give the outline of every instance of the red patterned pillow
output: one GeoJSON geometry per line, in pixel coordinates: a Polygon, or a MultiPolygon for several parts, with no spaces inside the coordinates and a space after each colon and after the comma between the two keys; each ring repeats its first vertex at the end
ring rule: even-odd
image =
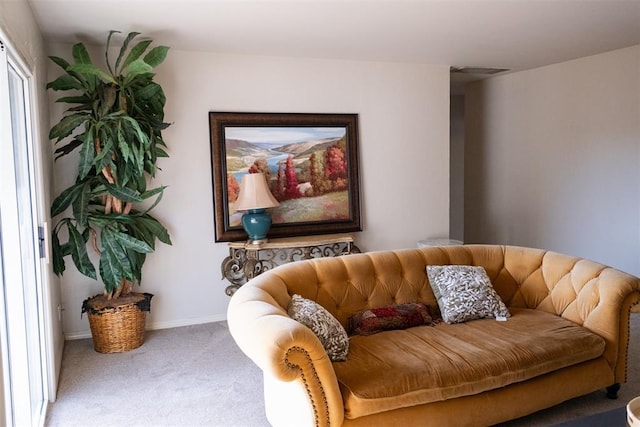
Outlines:
{"type": "Polygon", "coordinates": [[[359,312],[348,318],[348,331],[349,335],[369,335],[388,330],[403,329],[416,326],[425,325],[433,325],[438,323],[432,314],[429,306],[421,303],[407,303],[403,304],[371,309],[359,312]]]}

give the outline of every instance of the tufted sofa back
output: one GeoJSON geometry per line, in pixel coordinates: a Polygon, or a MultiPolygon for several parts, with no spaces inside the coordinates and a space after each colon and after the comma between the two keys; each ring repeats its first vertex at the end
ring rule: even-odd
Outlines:
{"type": "MultiPolygon", "coordinates": [[[[296,293],[318,302],[328,310],[344,325],[352,313],[372,308],[409,302],[422,302],[437,306],[426,272],[426,265],[471,265],[484,267],[494,287],[507,306],[538,309],[559,315],[581,325],[597,327],[598,316],[601,311],[598,306],[601,293],[608,292],[607,281],[627,281],[630,289],[638,289],[637,278],[619,271],[588,260],[537,249],[507,246],[481,245],[465,245],[373,252],[334,258],[323,258],[284,265],[271,272],[282,280],[289,295],[296,293]]],[[[285,308],[288,301],[282,301],[281,305],[285,308]]]]}

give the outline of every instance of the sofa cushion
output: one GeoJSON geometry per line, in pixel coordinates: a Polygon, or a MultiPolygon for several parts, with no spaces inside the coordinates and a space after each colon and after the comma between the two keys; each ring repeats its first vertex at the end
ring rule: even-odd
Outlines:
{"type": "Polygon", "coordinates": [[[368,336],[353,336],[350,340],[349,356],[346,362],[333,364],[339,383],[345,406],[345,416],[350,419],[390,410],[479,393],[529,379],[558,369],[599,357],[603,354],[605,343],[603,338],[568,320],[539,310],[511,308],[512,316],[506,322],[484,319],[455,324],[441,323],[433,327],[423,326],[402,330],[388,331],[368,336]]]}
{"type": "Polygon", "coordinates": [[[494,289],[483,267],[463,265],[446,265],[442,266],[427,266],[427,274],[441,311],[443,320],[448,323],[458,323],[476,319],[487,318],[510,317],[509,311],[494,289]]]}
{"type": "Polygon", "coordinates": [[[311,329],[319,339],[332,362],[345,360],[349,350],[349,339],[344,328],[325,308],[313,301],[302,297],[299,295],[293,295],[288,307],[288,313],[290,317],[311,329]]]}
{"type": "Polygon", "coordinates": [[[435,324],[429,306],[421,303],[406,303],[404,304],[394,305],[361,311],[349,317],[347,331],[349,335],[369,335],[387,330],[404,329],[411,327],[429,324],[435,324]]]}

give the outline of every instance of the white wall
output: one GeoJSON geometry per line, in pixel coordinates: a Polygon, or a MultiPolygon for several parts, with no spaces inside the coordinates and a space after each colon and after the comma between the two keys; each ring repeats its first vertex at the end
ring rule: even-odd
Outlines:
{"type": "Polygon", "coordinates": [[[532,70],[488,79],[467,86],[466,99],[465,241],[512,244],[539,247],[590,258],[635,274],[640,274],[640,46],[624,49],[532,70]]]}
{"type": "MultiPolygon", "coordinates": [[[[148,323],[152,328],[165,327],[224,319],[229,298],[223,291],[229,283],[221,279],[221,263],[228,254],[227,243],[214,243],[214,223],[208,113],[214,111],[261,112],[359,113],[361,193],[364,231],[356,234],[356,243],[366,251],[416,246],[416,241],[428,237],[449,235],[449,71],[447,66],[229,55],[171,50],[166,62],[158,68],[158,79],[167,94],[166,120],[175,123],[164,133],[171,157],[162,161],[157,183],[169,185],[162,203],[153,211],[170,229],[173,246],[160,245],[145,265],[143,290],[155,294],[148,323]]],[[[100,291],[100,285],[71,271],[63,277],[65,312],[65,331],[68,337],[87,336],[88,322],[78,316],[82,300],[100,291]]],[[[72,181],[71,164],[59,161],[56,166],[58,191],[72,181]]],[[[69,58],[70,46],[53,45],[50,53],[69,58]]],[[[58,121],[60,112],[55,110],[53,119],[58,121]]]]}
{"type": "MultiPolygon", "coordinates": [[[[43,193],[39,209],[39,218],[43,221],[50,221],[49,214],[49,208],[51,197],[53,173],[52,166],[52,151],[47,138],[49,124],[48,99],[45,91],[47,63],[42,37],[36,20],[26,0],[0,0],[0,34],[4,33],[13,47],[18,51],[21,58],[29,68],[34,77],[36,104],[36,127],[34,138],[37,145],[35,149],[40,157],[38,165],[39,169],[36,175],[43,193]]],[[[45,322],[50,331],[46,339],[55,355],[53,362],[55,366],[50,366],[49,370],[54,372],[57,378],[60,368],[64,339],[62,331],[62,323],[58,318],[57,306],[61,303],[60,286],[59,281],[50,268],[43,267],[46,283],[45,288],[44,303],[47,304],[45,322]]],[[[49,398],[55,398],[56,384],[52,384],[49,393],[49,398]]]]}
{"type": "Polygon", "coordinates": [[[7,35],[13,45],[20,53],[24,61],[35,68],[43,64],[43,41],[37,23],[29,5],[26,0],[0,0],[0,26],[7,35]]]}

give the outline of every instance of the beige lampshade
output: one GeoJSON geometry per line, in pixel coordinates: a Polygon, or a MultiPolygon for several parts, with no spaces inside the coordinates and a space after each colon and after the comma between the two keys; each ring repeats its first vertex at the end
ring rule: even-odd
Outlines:
{"type": "Polygon", "coordinates": [[[260,173],[248,173],[243,176],[240,187],[240,193],[235,205],[236,210],[245,210],[267,208],[278,206],[279,202],[274,198],[268,187],[264,174],[260,173]]]}

